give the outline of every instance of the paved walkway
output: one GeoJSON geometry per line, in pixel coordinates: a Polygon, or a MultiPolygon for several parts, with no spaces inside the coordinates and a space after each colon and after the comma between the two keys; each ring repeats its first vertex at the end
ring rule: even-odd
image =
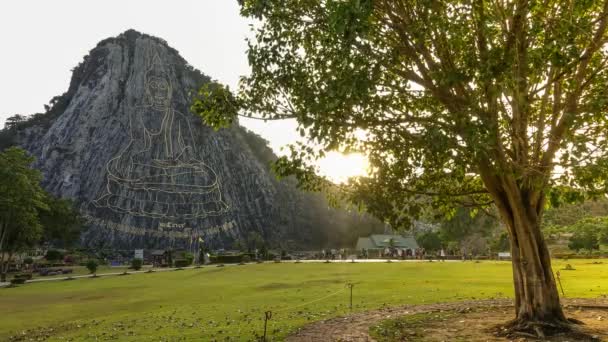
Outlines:
{"type": "MultiPolygon", "coordinates": [[[[386,263],[390,260],[390,262],[429,262],[429,260],[411,259],[406,259],[404,260],[400,259],[354,259],[355,263],[386,263]]],[[[320,260],[317,259],[313,260],[300,260],[300,262],[305,263],[324,263],[327,261],[324,259],[320,260]]],[[[335,263],[352,263],[352,259],[348,259],[344,260],[329,260],[330,262],[335,263]]],[[[462,262],[462,260],[445,260],[445,262],[462,262]]],[[[439,260],[433,258],[432,262],[438,262],[439,260]]],[[[283,261],[284,262],[297,262],[293,260],[283,261]]]]}

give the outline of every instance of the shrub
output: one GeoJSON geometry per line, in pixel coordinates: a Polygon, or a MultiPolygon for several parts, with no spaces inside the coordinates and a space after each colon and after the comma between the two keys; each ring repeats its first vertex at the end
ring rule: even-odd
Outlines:
{"type": "Polygon", "coordinates": [[[14,278],[24,279],[28,280],[32,279],[32,274],[30,273],[19,273],[14,276],[14,278]]]}
{"type": "Polygon", "coordinates": [[[562,259],[567,260],[576,255],[573,253],[553,253],[552,256],[557,259],[562,259]]]}
{"type": "Polygon", "coordinates": [[[143,260],[139,258],[133,258],[131,262],[131,268],[137,271],[141,269],[143,264],[143,260]]]}
{"type": "Polygon", "coordinates": [[[576,230],[569,240],[568,247],[572,250],[579,252],[583,254],[590,254],[592,250],[598,250],[599,248],[598,233],[590,226],[583,225],[578,229],[576,230]]]}
{"type": "Polygon", "coordinates": [[[49,261],[55,261],[62,260],[63,258],[63,253],[57,250],[48,250],[45,256],[45,260],[46,259],[49,261]]]}
{"type": "Polygon", "coordinates": [[[12,279],[11,279],[10,283],[14,285],[15,284],[23,284],[27,281],[26,280],[25,278],[14,278],[12,279]]]}
{"type": "Polygon", "coordinates": [[[188,266],[192,264],[194,260],[194,254],[187,252],[186,251],[183,255],[183,258],[187,261],[187,265],[185,266],[188,266]]]}
{"type": "Polygon", "coordinates": [[[97,270],[98,266],[98,262],[96,260],[92,259],[90,259],[86,264],[87,269],[88,269],[91,274],[95,274],[97,270]]]}
{"type": "Polygon", "coordinates": [[[176,259],[174,263],[175,267],[180,268],[185,267],[189,265],[188,260],[184,259],[176,259]]]}
{"type": "Polygon", "coordinates": [[[209,260],[213,263],[238,263],[242,262],[243,258],[243,255],[239,254],[240,255],[219,255],[211,256],[209,260]]]}
{"type": "Polygon", "coordinates": [[[24,259],[24,263],[27,265],[32,265],[34,261],[33,262],[33,258],[29,257],[27,257],[24,259]]]}
{"type": "Polygon", "coordinates": [[[242,260],[243,263],[246,263],[251,262],[251,256],[247,255],[243,255],[242,260]]]}

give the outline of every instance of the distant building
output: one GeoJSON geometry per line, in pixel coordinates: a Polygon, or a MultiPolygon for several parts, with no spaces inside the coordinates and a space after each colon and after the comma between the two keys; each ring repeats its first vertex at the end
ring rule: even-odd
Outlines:
{"type": "Polygon", "coordinates": [[[152,250],[149,255],[149,262],[151,262],[155,267],[162,266],[171,266],[172,262],[172,255],[171,251],[167,250],[152,250]]]}
{"type": "Polygon", "coordinates": [[[414,249],[419,248],[418,244],[413,236],[406,236],[391,234],[373,234],[368,237],[359,237],[356,246],[356,250],[360,251],[364,248],[369,251],[381,251],[388,247],[392,247],[406,249],[414,249]]]}

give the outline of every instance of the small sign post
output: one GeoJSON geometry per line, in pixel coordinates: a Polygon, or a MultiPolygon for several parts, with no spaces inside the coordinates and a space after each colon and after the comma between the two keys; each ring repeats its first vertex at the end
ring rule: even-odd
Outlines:
{"type": "Polygon", "coordinates": [[[134,252],[134,258],[137,259],[141,259],[143,262],[144,256],[144,250],[142,249],[135,249],[134,252]]]}

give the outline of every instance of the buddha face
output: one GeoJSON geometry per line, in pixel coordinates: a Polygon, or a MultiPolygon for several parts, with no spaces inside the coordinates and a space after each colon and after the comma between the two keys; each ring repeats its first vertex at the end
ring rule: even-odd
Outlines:
{"type": "Polygon", "coordinates": [[[167,80],[163,78],[153,76],[147,79],[146,90],[149,95],[154,106],[165,106],[170,103],[171,95],[171,91],[170,86],[167,80]]]}

